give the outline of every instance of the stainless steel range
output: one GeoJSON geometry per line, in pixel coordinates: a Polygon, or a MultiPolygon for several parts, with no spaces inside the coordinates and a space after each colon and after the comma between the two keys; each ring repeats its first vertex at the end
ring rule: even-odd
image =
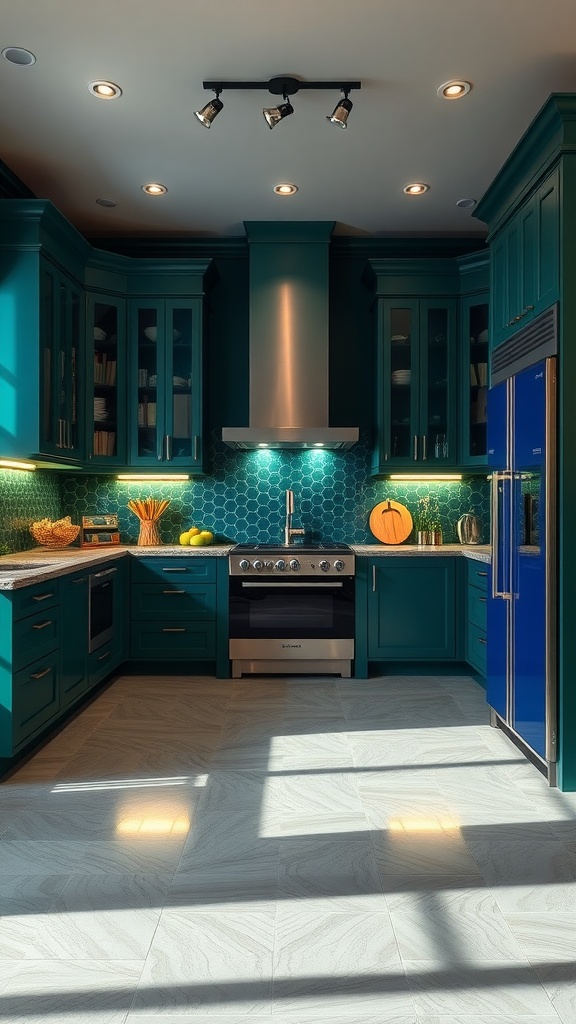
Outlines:
{"type": "Polygon", "coordinates": [[[236,545],[229,557],[230,587],[230,638],[229,647],[233,678],[246,673],[335,674],[350,678],[354,653],[355,555],[345,544],[293,544],[236,545]]]}

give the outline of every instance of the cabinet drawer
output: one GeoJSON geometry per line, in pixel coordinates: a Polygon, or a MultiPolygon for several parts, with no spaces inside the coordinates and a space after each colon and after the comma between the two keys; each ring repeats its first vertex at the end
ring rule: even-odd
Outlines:
{"type": "Polygon", "coordinates": [[[182,623],[172,627],[143,621],[132,623],[130,654],[131,658],[141,660],[202,660],[215,658],[215,623],[210,622],[206,623],[196,622],[182,623]]]}
{"type": "Polygon", "coordinates": [[[113,638],[109,644],[104,645],[88,655],[88,688],[92,687],[114,670],[123,659],[121,650],[118,644],[118,640],[113,638]]]}
{"type": "Polygon", "coordinates": [[[165,583],[153,584],[136,584],[131,587],[131,614],[133,619],[141,619],[160,620],[168,624],[173,620],[199,620],[210,621],[216,618],[216,587],[212,584],[179,584],[168,578],[165,583]]]}
{"type": "Polygon", "coordinates": [[[467,565],[467,579],[468,585],[487,591],[490,569],[490,564],[474,559],[466,559],[467,565]]]}
{"type": "Polygon", "coordinates": [[[13,676],[12,736],[14,750],[22,745],[59,712],[58,650],[48,656],[35,662],[13,676]]]}
{"type": "Polygon", "coordinates": [[[485,631],[487,627],[487,602],[488,598],[486,593],[473,586],[467,587],[467,619],[474,625],[485,631]]]}
{"type": "Polygon", "coordinates": [[[50,580],[44,583],[35,584],[13,592],[12,600],[13,616],[14,620],[21,618],[34,612],[41,608],[45,610],[59,603],[59,588],[57,580],[50,580]]]}
{"type": "Polygon", "coordinates": [[[39,610],[34,614],[18,620],[13,624],[13,669],[18,670],[53,650],[58,645],[58,629],[59,607],[39,610]]]}
{"type": "Polygon", "coordinates": [[[487,671],[486,643],[487,639],[485,630],[480,628],[470,621],[467,624],[466,659],[479,673],[485,676],[487,671]]]}
{"type": "Polygon", "coordinates": [[[184,557],[155,557],[144,558],[132,556],[131,561],[131,580],[135,583],[157,583],[164,580],[174,582],[209,582],[214,583],[216,579],[216,563],[215,558],[204,558],[192,556],[184,557]]]}

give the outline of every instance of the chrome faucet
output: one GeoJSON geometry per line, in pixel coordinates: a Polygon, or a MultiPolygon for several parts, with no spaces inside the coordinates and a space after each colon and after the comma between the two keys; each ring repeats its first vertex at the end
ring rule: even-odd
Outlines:
{"type": "Polygon", "coordinates": [[[284,533],[284,545],[289,546],[292,541],[292,537],[304,535],[305,531],[303,528],[292,528],[292,517],[294,510],[294,492],[289,489],[286,492],[286,509],[284,533]]]}

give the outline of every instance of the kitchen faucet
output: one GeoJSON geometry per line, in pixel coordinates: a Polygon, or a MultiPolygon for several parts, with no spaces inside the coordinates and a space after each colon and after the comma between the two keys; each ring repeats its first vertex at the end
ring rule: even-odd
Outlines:
{"type": "Polygon", "coordinates": [[[284,545],[288,547],[291,543],[294,536],[304,535],[305,531],[303,528],[292,528],[292,515],[294,511],[294,492],[289,489],[286,492],[286,511],[284,533],[284,545]]]}

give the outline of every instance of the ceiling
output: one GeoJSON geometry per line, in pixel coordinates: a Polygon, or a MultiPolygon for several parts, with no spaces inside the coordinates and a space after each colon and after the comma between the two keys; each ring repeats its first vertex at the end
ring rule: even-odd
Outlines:
{"type": "Polygon", "coordinates": [[[0,47],[23,47],[35,53],[36,64],[22,68],[0,58],[0,157],[38,197],[50,199],[85,235],[228,236],[243,234],[243,220],[334,220],[343,235],[484,235],[484,225],[455,203],[460,199],[480,198],[550,92],[576,91],[576,2],[567,0],[361,0],[356,4],[335,0],[221,0],[217,3],[189,0],[100,0],[96,5],[69,0],[1,0],[0,47]],[[300,91],[291,99],[296,113],[269,131],[260,111],[279,102],[267,91],[223,91],[224,108],[208,131],[193,116],[214,94],[202,88],[203,80],[265,81],[284,74],[304,80],[360,80],[363,88],[350,94],[354,104],[346,132],[326,121],[339,96],[338,91],[300,91]],[[455,102],[438,98],[437,87],[453,77],[473,83],[469,95],[455,102]],[[111,80],[123,89],[120,99],[99,101],[86,88],[95,79],[111,80]],[[423,196],[405,197],[402,186],[413,181],[427,182],[431,189],[423,196]],[[272,187],[280,181],[294,182],[300,189],[294,197],[276,197],[272,187]],[[153,180],[168,186],[165,196],[148,197],[140,187],[153,180]],[[115,200],[115,208],[100,208],[98,198],[115,200]]]}

